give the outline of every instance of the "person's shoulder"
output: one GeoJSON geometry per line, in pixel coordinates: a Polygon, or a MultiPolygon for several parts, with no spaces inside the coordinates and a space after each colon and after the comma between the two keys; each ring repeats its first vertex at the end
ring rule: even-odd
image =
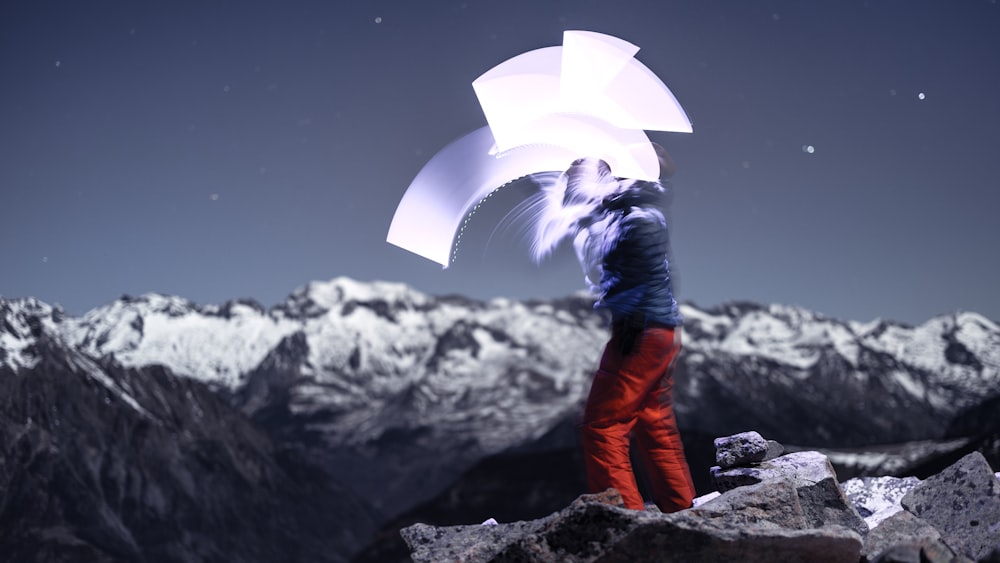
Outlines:
{"type": "Polygon", "coordinates": [[[641,206],[634,206],[622,218],[623,223],[627,225],[639,226],[643,225],[660,226],[666,226],[665,217],[661,210],[655,207],[641,206]]]}

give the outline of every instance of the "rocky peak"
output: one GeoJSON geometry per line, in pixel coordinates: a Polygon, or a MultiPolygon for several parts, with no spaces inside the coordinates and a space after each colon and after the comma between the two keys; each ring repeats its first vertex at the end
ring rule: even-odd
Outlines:
{"type": "Polygon", "coordinates": [[[39,357],[34,345],[37,340],[45,335],[56,334],[58,325],[67,317],[59,306],[52,306],[33,298],[6,299],[0,296],[0,367],[7,366],[15,370],[30,368],[38,362],[39,357]]]}
{"type": "Polygon", "coordinates": [[[253,561],[293,559],[341,563],[373,527],[367,507],[315,465],[306,460],[286,444],[276,443],[204,384],[175,375],[163,366],[126,368],[110,360],[96,361],[44,334],[35,343],[41,360],[15,374],[10,367],[0,365],[0,445],[0,552],[7,561],[253,561]]]}
{"type": "Polygon", "coordinates": [[[283,302],[272,309],[278,314],[293,318],[314,318],[323,315],[332,310],[338,310],[347,303],[374,304],[380,303],[386,311],[390,305],[397,308],[419,308],[434,300],[430,297],[410,288],[404,284],[378,281],[370,282],[361,282],[345,277],[338,277],[329,281],[321,282],[314,281],[296,290],[283,302]]]}
{"type": "MultiPolygon", "coordinates": [[[[471,562],[549,561],[593,562],[716,561],[767,562],[778,561],[842,563],[912,561],[994,561],[1000,551],[1000,484],[980,454],[969,454],[937,476],[908,485],[901,492],[880,482],[853,480],[843,488],[852,492],[845,495],[827,459],[819,452],[799,452],[761,461],[749,461],[715,472],[722,491],[696,499],[694,508],[663,515],[652,507],[644,511],[627,510],[613,489],[597,495],[584,495],[565,508],[538,520],[504,523],[489,519],[479,525],[435,526],[416,524],[400,530],[415,563],[448,560],[471,562]],[[874,496],[887,497],[896,510],[870,527],[859,515],[859,509],[868,512],[874,496]]],[[[731,460],[734,449],[765,454],[768,443],[755,433],[717,440],[719,458],[731,460]]]]}

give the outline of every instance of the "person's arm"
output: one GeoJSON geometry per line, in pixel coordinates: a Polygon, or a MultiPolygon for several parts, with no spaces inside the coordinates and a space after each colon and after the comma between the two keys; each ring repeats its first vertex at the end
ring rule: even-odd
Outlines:
{"type": "Polygon", "coordinates": [[[594,247],[599,245],[596,234],[591,232],[592,227],[590,228],[581,229],[577,234],[573,242],[575,251],[579,262],[585,276],[585,282],[590,292],[594,294],[600,294],[600,284],[602,268],[601,263],[600,249],[594,247]]]}

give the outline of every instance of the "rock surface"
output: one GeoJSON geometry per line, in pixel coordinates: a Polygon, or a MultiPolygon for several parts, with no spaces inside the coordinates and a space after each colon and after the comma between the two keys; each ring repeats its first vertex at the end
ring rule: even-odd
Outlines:
{"type": "Polygon", "coordinates": [[[920,540],[910,540],[895,544],[877,557],[872,563],[973,563],[969,559],[955,555],[941,540],[918,539],[920,540]]]}
{"type": "Polygon", "coordinates": [[[690,513],[700,517],[734,526],[755,525],[769,523],[781,527],[793,529],[802,529],[810,527],[802,508],[794,482],[789,479],[779,479],[772,482],[755,484],[731,490],[697,507],[690,509],[690,513]]]}
{"type": "Polygon", "coordinates": [[[763,461],[768,454],[768,441],[755,431],[749,431],[726,437],[718,438],[713,442],[716,449],[716,461],[721,468],[725,469],[741,465],[746,465],[763,461]]]}
{"type": "Polygon", "coordinates": [[[840,488],[836,475],[827,457],[817,452],[807,452],[788,454],[752,467],[738,467],[727,469],[712,468],[713,477],[719,490],[727,491],[738,487],[782,479],[791,479],[794,483],[806,517],[812,525],[817,526],[823,523],[841,525],[862,534],[867,533],[868,526],[849,502],[840,488]]]}
{"type": "Polygon", "coordinates": [[[873,529],[865,538],[863,549],[863,555],[872,558],[886,553],[896,545],[905,544],[916,546],[918,552],[923,544],[938,542],[941,540],[941,535],[934,527],[906,511],[902,510],[886,519],[873,529]]]}
{"type": "Polygon", "coordinates": [[[1000,484],[982,454],[974,451],[940,473],[929,478],[902,497],[901,504],[906,510],[935,527],[941,533],[942,539],[959,554],[977,560],[985,557],[1000,544],[1000,484]]]}
{"type": "Polygon", "coordinates": [[[863,545],[860,530],[868,529],[840,491],[824,457],[798,454],[777,462],[782,471],[772,469],[760,474],[760,482],[734,487],[713,498],[706,499],[695,508],[672,514],[628,510],[614,503],[614,495],[584,496],[563,510],[539,520],[497,526],[484,530],[479,526],[434,527],[418,524],[401,531],[416,563],[447,560],[476,561],[514,561],[625,562],[662,561],[666,553],[680,561],[747,561],[858,562],[863,545]],[[827,479],[831,480],[835,494],[828,489],[827,479]]]}
{"type": "MultiPolygon", "coordinates": [[[[418,524],[401,531],[416,563],[437,561],[500,562],[553,561],[610,563],[668,561],[937,563],[1000,562],[1000,483],[981,454],[970,454],[941,473],[926,480],[891,478],[852,479],[841,488],[827,458],[817,452],[797,452],[762,462],[725,469],[715,468],[714,474],[723,492],[700,496],[694,508],[671,514],[625,509],[615,491],[582,496],[566,508],[538,520],[487,526],[436,527],[418,524]]],[[[725,448],[734,441],[721,440],[715,442],[725,448]]]]}
{"type": "MultiPolygon", "coordinates": [[[[403,530],[403,537],[411,547],[414,563],[449,561],[477,562],[554,561],[577,562],[646,562],[663,561],[665,556],[680,561],[728,561],[761,562],[767,561],[853,563],[859,560],[862,543],[859,534],[838,526],[826,526],[819,528],[787,528],[767,519],[737,527],[728,517],[688,511],[672,514],[637,511],[581,499],[566,509],[540,520],[488,527],[468,526],[436,528],[419,524],[403,530]]],[[[794,490],[790,486],[786,492],[794,498],[794,490]]],[[[798,522],[787,522],[802,525],[801,513],[798,522]]]]}
{"type": "Polygon", "coordinates": [[[703,522],[683,515],[672,521],[655,521],[632,532],[617,546],[614,552],[602,558],[601,562],[628,563],[656,563],[664,561],[770,563],[778,561],[785,563],[855,563],[859,560],[860,539],[855,532],[836,526],[798,530],[764,527],[736,528],[703,522]]]}

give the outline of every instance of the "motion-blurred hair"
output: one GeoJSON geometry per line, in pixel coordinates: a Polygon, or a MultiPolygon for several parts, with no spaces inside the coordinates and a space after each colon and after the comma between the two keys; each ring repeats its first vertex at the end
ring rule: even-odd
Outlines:
{"type": "Polygon", "coordinates": [[[581,158],[574,161],[564,173],[557,175],[536,175],[531,178],[541,187],[539,194],[531,199],[527,209],[530,225],[530,251],[533,260],[537,263],[549,256],[563,239],[575,236],[578,231],[597,218],[603,200],[616,192],[619,184],[606,161],[596,158],[581,158]]]}

